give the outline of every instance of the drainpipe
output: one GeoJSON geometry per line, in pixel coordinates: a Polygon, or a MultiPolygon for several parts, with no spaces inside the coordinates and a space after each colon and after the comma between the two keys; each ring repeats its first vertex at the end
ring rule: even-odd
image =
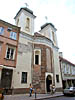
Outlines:
{"type": "Polygon", "coordinates": [[[3,65],[1,65],[0,68],[0,88],[1,86],[1,80],[2,68],[3,65]]]}

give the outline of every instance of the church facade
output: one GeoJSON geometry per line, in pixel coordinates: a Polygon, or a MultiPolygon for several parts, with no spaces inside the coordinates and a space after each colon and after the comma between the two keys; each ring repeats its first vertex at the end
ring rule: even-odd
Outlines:
{"type": "Polygon", "coordinates": [[[38,32],[34,33],[34,20],[36,17],[30,9],[26,8],[21,8],[17,14],[16,13],[15,19],[16,25],[19,27],[21,27],[21,30],[19,35],[18,50],[17,61],[16,68],[14,69],[12,81],[12,88],[13,86],[14,93],[24,93],[29,91],[29,86],[30,82],[32,84],[34,89],[36,89],[37,93],[46,93],[50,92],[50,84],[56,85],[55,86],[57,91],[61,91],[62,87],[61,72],[60,73],[59,60],[59,56],[57,40],[56,32],[57,30],[53,24],[51,23],[47,23],[42,26],[41,25],[41,30],[38,32]]]}

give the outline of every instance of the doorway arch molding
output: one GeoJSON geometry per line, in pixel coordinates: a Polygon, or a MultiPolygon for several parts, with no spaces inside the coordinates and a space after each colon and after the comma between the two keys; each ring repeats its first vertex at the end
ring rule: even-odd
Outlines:
{"type": "Polygon", "coordinates": [[[47,79],[48,76],[51,76],[53,81],[53,73],[49,73],[47,71],[45,75],[47,79]]]}

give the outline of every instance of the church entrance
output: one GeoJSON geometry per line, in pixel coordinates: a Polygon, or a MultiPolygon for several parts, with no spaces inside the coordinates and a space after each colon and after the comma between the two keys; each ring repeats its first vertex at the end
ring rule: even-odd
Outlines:
{"type": "Polygon", "coordinates": [[[47,92],[50,92],[50,86],[52,83],[52,79],[51,75],[48,75],[46,79],[46,86],[47,92]]]}

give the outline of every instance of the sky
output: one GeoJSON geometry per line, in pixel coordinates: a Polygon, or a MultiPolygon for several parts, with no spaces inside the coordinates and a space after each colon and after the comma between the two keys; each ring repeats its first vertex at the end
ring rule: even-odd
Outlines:
{"type": "Polygon", "coordinates": [[[32,10],[34,14],[35,15],[37,16],[35,20],[35,31],[39,31],[41,26],[47,22],[49,22],[53,23],[56,28],[57,28],[57,33],[56,31],[58,42],[59,52],[63,52],[63,57],[71,62],[75,64],[75,43],[74,45],[75,41],[75,0],[0,0],[0,19],[1,19],[8,22],[12,24],[15,24],[15,22],[14,18],[17,12],[18,12],[21,7],[26,7],[25,3],[29,4],[28,5],[28,8],[32,10]],[[46,21],[45,16],[47,16],[47,20],[46,21]]]}

